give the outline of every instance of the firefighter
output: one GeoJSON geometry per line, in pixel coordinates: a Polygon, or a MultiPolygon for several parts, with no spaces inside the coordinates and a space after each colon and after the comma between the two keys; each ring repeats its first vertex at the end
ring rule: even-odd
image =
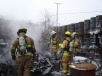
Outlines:
{"type": "Polygon", "coordinates": [[[74,32],[73,32],[71,36],[71,40],[69,44],[69,52],[72,54],[70,60],[69,64],[73,64],[73,57],[77,55],[79,44],[80,46],[80,41],[78,37],[78,33],[74,32]]]}
{"type": "Polygon", "coordinates": [[[36,51],[33,39],[30,37],[26,36],[27,29],[26,28],[23,28],[19,29],[17,33],[18,37],[12,44],[11,51],[11,55],[13,60],[16,60],[16,56],[15,53],[17,49],[17,59],[16,63],[17,67],[17,76],[31,76],[31,69],[33,65],[33,61],[34,55],[36,52],[36,51]]]}
{"type": "Polygon", "coordinates": [[[66,31],[65,34],[65,38],[62,44],[60,42],[59,47],[63,49],[61,62],[62,64],[62,71],[61,72],[65,74],[67,74],[69,71],[69,63],[71,59],[72,54],[69,52],[69,45],[71,38],[71,33],[68,31],[66,31]]]}
{"type": "Polygon", "coordinates": [[[70,51],[73,51],[73,56],[76,56],[78,51],[78,48],[80,44],[79,36],[78,33],[74,32],[72,34],[72,41],[70,43],[70,51]]]}
{"type": "Polygon", "coordinates": [[[50,43],[51,47],[51,51],[54,56],[57,56],[58,52],[59,44],[59,40],[55,31],[52,31],[51,34],[50,43]]]}

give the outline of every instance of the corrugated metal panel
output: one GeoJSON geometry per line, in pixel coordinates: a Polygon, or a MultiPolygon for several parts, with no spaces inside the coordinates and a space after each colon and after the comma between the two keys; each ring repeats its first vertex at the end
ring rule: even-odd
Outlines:
{"type": "Polygon", "coordinates": [[[71,24],[70,26],[70,30],[71,34],[73,32],[75,32],[75,24],[71,24]]]}
{"type": "Polygon", "coordinates": [[[79,24],[77,23],[75,23],[75,32],[77,32],[78,34],[79,30],[79,24]]]}
{"type": "Polygon", "coordinates": [[[79,33],[84,33],[84,22],[79,22],[79,33]]]}
{"type": "Polygon", "coordinates": [[[90,30],[90,20],[85,20],[84,23],[84,32],[89,32],[90,30]]]}
{"type": "Polygon", "coordinates": [[[67,31],[70,31],[70,25],[71,24],[67,25],[67,31]]]}
{"type": "Polygon", "coordinates": [[[95,31],[96,27],[96,17],[92,17],[90,20],[90,31],[95,31]]]}

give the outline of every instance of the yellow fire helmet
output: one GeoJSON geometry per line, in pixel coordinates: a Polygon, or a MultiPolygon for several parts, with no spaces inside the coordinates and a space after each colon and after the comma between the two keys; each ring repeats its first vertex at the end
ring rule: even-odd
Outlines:
{"type": "Polygon", "coordinates": [[[21,33],[22,32],[26,33],[27,31],[27,29],[26,28],[22,28],[18,30],[17,34],[21,33]]]}
{"type": "Polygon", "coordinates": [[[71,34],[68,30],[67,32],[66,30],[65,35],[69,35],[70,37],[71,34]]]}
{"type": "Polygon", "coordinates": [[[72,35],[78,35],[78,33],[77,32],[73,32],[72,35]]]}
{"type": "Polygon", "coordinates": [[[74,32],[71,34],[75,35],[78,33],[74,32]]]}

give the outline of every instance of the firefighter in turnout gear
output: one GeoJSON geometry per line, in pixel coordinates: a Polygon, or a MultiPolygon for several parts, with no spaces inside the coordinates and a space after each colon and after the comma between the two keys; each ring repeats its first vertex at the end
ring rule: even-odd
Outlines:
{"type": "Polygon", "coordinates": [[[74,32],[73,31],[71,38],[72,36],[72,41],[70,43],[70,50],[68,51],[73,51],[73,55],[76,56],[78,51],[78,48],[80,44],[80,41],[78,37],[78,33],[74,32]]]}
{"type": "Polygon", "coordinates": [[[63,49],[62,58],[61,63],[62,61],[62,71],[61,72],[65,74],[69,72],[69,63],[71,59],[72,61],[71,57],[72,58],[71,56],[73,55],[69,52],[69,45],[71,38],[71,33],[68,31],[66,31],[65,34],[65,38],[62,44],[60,42],[59,47],[63,49]]]}
{"type": "Polygon", "coordinates": [[[12,44],[11,51],[11,55],[13,60],[16,60],[16,56],[15,53],[17,49],[17,59],[16,63],[17,67],[17,76],[31,76],[31,69],[33,65],[33,61],[34,55],[36,52],[34,43],[33,39],[27,36],[26,35],[27,29],[23,28],[19,29],[17,33],[18,37],[12,44]]]}
{"type": "Polygon", "coordinates": [[[54,56],[57,56],[58,52],[59,45],[59,41],[57,35],[55,31],[52,31],[51,34],[50,42],[49,42],[51,46],[51,51],[54,56]]]}

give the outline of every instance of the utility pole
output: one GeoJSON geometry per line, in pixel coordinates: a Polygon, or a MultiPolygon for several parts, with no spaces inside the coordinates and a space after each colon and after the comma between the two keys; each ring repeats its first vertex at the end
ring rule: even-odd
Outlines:
{"type": "Polygon", "coordinates": [[[56,19],[56,32],[58,32],[58,27],[57,29],[58,23],[58,5],[62,3],[58,3],[54,2],[57,6],[57,10],[56,19]]]}

